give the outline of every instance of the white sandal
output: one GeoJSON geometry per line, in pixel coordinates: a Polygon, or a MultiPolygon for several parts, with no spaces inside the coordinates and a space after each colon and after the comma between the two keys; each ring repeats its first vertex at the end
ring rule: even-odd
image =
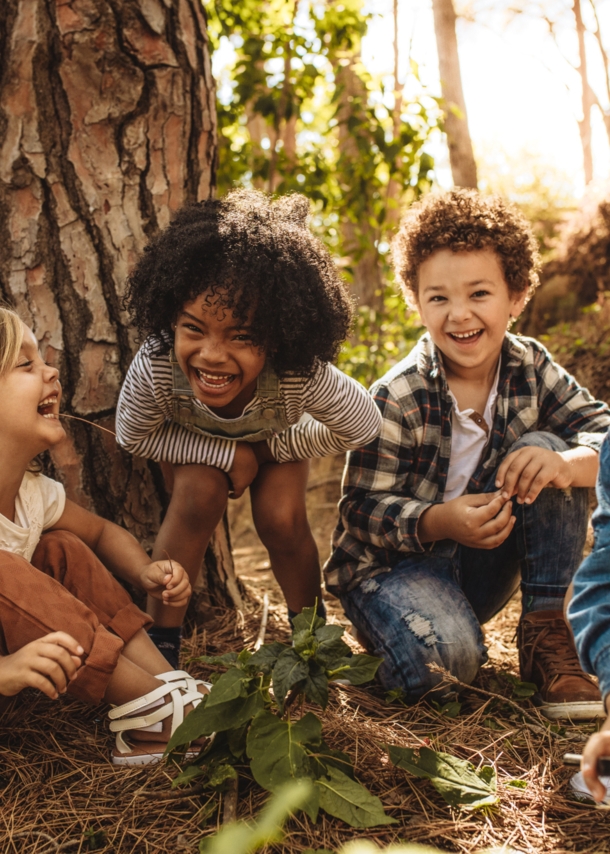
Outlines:
{"type": "MultiPolygon", "coordinates": [[[[114,707],[108,714],[110,721],[110,730],[116,733],[116,746],[112,753],[112,763],[118,765],[145,765],[159,762],[163,758],[165,747],[163,743],[126,742],[123,733],[132,730],[147,732],[161,732],[163,727],[162,721],[172,715],[171,736],[184,720],[184,707],[188,705],[197,706],[204,697],[197,687],[204,684],[209,690],[209,683],[197,680],[184,671],[172,671],[155,677],[166,683],[146,694],[120,706],[114,707]],[[168,695],[172,698],[167,702],[168,695]]],[[[199,750],[189,752],[191,756],[196,756],[199,750]]]]}

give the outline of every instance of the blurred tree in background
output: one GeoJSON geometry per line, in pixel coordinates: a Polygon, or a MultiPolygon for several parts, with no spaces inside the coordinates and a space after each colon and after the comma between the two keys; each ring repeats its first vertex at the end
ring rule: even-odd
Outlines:
{"type": "Polygon", "coordinates": [[[313,3],[295,0],[244,0],[238,5],[229,0],[210,0],[205,5],[213,47],[228,58],[219,81],[218,115],[219,129],[218,193],[238,184],[250,185],[274,193],[303,192],[312,201],[314,229],[340,261],[345,275],[351,283],[359,308],[355,342],[344,350],[340,366],[367,384],[409,351],[421,328],[388,285],[391,278],[388,260],[389,239],[397,223],[400,210],[432,187],[433,160],[423,147],[440,120],[438,101],[426,94],[419,83],[416,64],[411,64],[408,99],[403,96],[405,81],[398,81],[399,36],[396,31],[393,45],[395,70],[392,85],[373,78],[362,65],[360,47],[368,26],[362,0],[313,3]]]}

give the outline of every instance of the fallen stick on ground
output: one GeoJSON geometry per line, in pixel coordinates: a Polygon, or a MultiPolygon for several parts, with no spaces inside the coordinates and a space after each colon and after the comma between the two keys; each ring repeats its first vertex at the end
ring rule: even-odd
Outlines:
{"type": "Polygon", "coordinates": [[[562,737],[559,734],[543,726],[535,717],[525,710],[517,703],[501,695],[460,681],[446,670],[435,663],[432,663],[427,666],[431,672],[438,673],[443,676],[445,681],[458,686],[466,690],[470,690],[487,697],[495,699],[507,704],[525,718],[536,732],[543,734],[547,734],[552,738],[557,739],[562,737]]]}
{"type": "Polygon", "coordinates": [[[265,593],[263,599],[263,613],[262,613],[260,629],[254,647],[254,651],[256,651],[263,645],[266,633],[269,611],[269,598],[267,593],[265,593]]]}

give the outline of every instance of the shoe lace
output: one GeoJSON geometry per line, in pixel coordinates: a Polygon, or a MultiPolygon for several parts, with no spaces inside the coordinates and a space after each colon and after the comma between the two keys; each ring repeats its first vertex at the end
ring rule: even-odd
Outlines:
{"type": "Polygon", "coordinates": [[[556,619],[541,627],[532,627],[530,637],[525,639],[525,644],[528,661],[528,669],[530,673],[535,655],[540,665],[551,682],[557,681],[558,677],[571,675],[582,676],[584,675],[574,646],[569,635],[569,631],[563,619],[556,619]]]}

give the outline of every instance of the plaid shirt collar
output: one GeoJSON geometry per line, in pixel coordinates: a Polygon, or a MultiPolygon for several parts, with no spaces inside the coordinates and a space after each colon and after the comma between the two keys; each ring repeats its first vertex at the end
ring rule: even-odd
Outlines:
{"type": "MultiPolygon", "coordinates": [[[[444,394],[448,394],[448,387],[442,355],[430,337],[429,333],[425,333],[420,340],[416,349],[417,359],[417,368],[420,375],[440,384],[441,389],[444,394]]],[[[523,362],[527,353],[527,347],[515,336],[507,332],[502,345],[501,356],[503,364],[503,369],[517,367],[523,362]]]]}

